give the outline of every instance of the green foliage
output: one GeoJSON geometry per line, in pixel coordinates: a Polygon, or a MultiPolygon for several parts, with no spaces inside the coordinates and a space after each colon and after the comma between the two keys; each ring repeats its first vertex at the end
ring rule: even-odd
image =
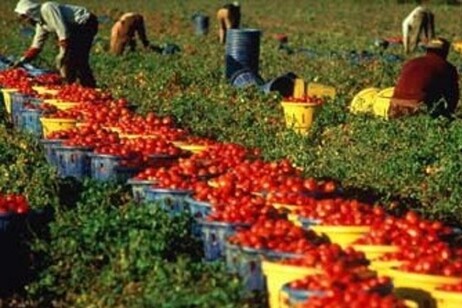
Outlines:
{"type": "Polygon", "coordinates": [[[56,174],[53,168],[45,161],[42,149],[38,141],[32,137],[21,134],[13,130],[8,129],[4,126],[0,126],[0,191],[3,193],[21,193],[27,196],[32,208],[43,208],[49,206],[56,206],[58,202],[57,195],[57,183],[56,174]]]}
{"type": "Polygon", "coordinates": [[[195,302],[213,305],[240,301],[240,286],[239,281],[231,279],[220,265],[201,265],[202,245],[190,235],[191,221],[189,217],[183,216],[171,217],[161,210],[132,203],[125,203],[124,189],[113,184],[104,184],[87,181],[83,186],[81,197],[75,208],[62,211],[50,225],[50,238],[39,240],[35,243],[35,251],[43,257],[43,264],[39,279],[28,288],[32,297],[40,300],[45,304],[52,300],[71,305],[125,306],[159,304],[195,302]]]}

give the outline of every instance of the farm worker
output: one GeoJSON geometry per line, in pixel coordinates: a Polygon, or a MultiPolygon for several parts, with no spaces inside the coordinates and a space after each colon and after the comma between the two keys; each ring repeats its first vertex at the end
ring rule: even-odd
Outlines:
{"type": "Polygon", "coordinates": [[[217,16],[219,27],[219,39],[220,43],[224,44],[226,40],[226,33],[228,29],[235,29],[239,28],[240,24],[241,15],[239,2],[233,2],[235,3],[225,5],[217,11],[217,16]]]}
{"type": "Polygon", "coordinates": [[[112,28],[111,32],[110,47],[110,52],[115,55],[121,55],[124,51],[128,44],[130,51],[134,51],[136,47],[135,34],[137,34],[145,49],[151,48],[150,43],[147,38],[146,33],[144,19],[142,15],[138,13],[130,12],[122,15],[116,22],[112,28]]]}
{"type": "Polygon", "coordinates": [[[421,5],[428,1],[419,1],[421,4],[412,11],[404,20],[402,24],[403,39],[403,43],[405,54],[414,51],[421,39],[425,43],[429,40],[434,38],[435,34],[434,18],[434,14],[430,10],[430,9],[423,5],[421,5]]]}
{"type": "Polygon", "coordinates": [[[74,83],[78,80],[82,86],[89,87],[96,87],[96,82],[89,64],[89,55],[93,40],[98,31],[98,18],[84,7],[64,4],[59,4],[55,2],[46,2],[40,4],[32,0],[20,0],[17,4],[15,11],[23,20],[35,26],[35,34],[31,46],[14,66],[17,67],[34,59],[41,51],[48,36],[53,33],[57,35],[59,47],[59,52],[56,58],[56,66],[60,73],[67,83],[74,83]]]}
{"type": "Polygon", "coordinates": [[[389,117],[394,117],[402,115],[415,113],[422,104],[426,104],[432,115],[439,116],[437,115],[449,116],[454,113],[458,103],[459,97],[458,74],[456,68],[450,63],[446,59],[449,52],[450,44],[448,41],[442,38],[437,38],[428,42],[426,46],[426,55],[410,60],[403,66],[392,96],[389,112],[389,117]]]}

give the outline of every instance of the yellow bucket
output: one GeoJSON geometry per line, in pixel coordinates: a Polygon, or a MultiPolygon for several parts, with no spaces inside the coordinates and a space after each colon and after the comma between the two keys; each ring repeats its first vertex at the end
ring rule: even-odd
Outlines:
{"type": "Polygon", "coordinates": [[[387,253],[391,253],[399,251],[399,247],[390,245],[352,245],[352,246],[355,250],[363,252],[368,260],[376,260],[382,256],[387,253]]]}
{"type": "Polygon", "coordinates": [[[392,96],[394,91],[394,87],[390,87],[392,88],[387,88],[379,92],[375,97],[373,103],[373,113],[374,115],[388,119],[388,113],[392,96]]]}
{"type": "Polygon", "coordinates": [[[11,114],[12,110],[12,99],[11,95],[19,91],[16,89],[12,89],[12,88],[10,89],[2,89],[3,99],[5,106],[5,108],[8,114],[11,114]]]}
{"type": "Polygon", "coordinates": [[[364,113],[372,113],[373,111],[373,103],[375,98],[378,94],[380,90],[378,88],[372,87],[371,88],[367,88],[360,91],[353,99],[350,105],[350,112],[355,113],[353,114],[364,113]]]}
{"type": "Polygon", "coordinates": [[[56,95],[59,91],[60,90],[52,89],[42,86],[33,86],[32,89],[36,91],[39,94],[45,94],[56,95]]]}
{"type": "Polygon", "coordinates": [[[121,138],[130,139],[136,139],[140,138],[155,139],[160,137],[158,135],[150,134],[127,134],[121,133],[120,136],[121,138]]]}
{"type": "Polygon", "coordinates": [[[462,41],[457,41],[453,43],[453,47],[456,52],[462,53],[462,41]]]}
{"type": "Polygon", "coordinates": [[[270,308],[274,308],[285,307],[280,305],[284,303],[281,290],[283,286],[287,283],[311,275],[315,275],[323,272],[319,269],[311,268],[289,265],[273,262],[266,260],[262,260],[262,269],[266,279],[269,298],[269,304],[270,308]]]}
{"type": "Polygon", "coordinates": [[[287,204],[277,203],[273,203],[272,206],[277,209],[280,210],[284,210],[290,213],[288,216],[288,219],[293,222],[295,223],[298,222],[298,216],[294,214],[291,214],[301,207],[302,206],[287,204]],[[292,218],[289,217],[292,216],[292,218]]]}
{"type": "Polygon", "coordinates": [[[67,130],[71,129],[75,127],[76,127],[77,121],[76,119],[71,119],[49,118],[45,118],[41,117],[40,120],[42,124],[44,137],[47,138],[49,134],[50,134],[56,131],[67,130]]]}
{"type": "Polygon", "coordinates": [[[300,134],[304,134],[308,132],[314,120],[316,111],[321,106],[317,104],[304,103],[284,102],[284,100],[281,104],[284,110],[284,114],[287,128],[293,128],[296,132],[300,134]]]}
{"type": "Polygon", "coordinates": [[[431,275],[415,273],[411,273],[399,270],[395,268],[391,268],[389,271],[389,274],[393,279],[395,287],[404,287],[416,289],[420,289],[425,291],[432,292],[438,287],[447,284],[457,284],[462,282],[462,277],[449,277],[445,276],[431,275]]]}
{"type": "Polygon", "coordinates": [[[57,99],[47,99],[43,102],[54,106],[60,110],[67,110],[76,107],[80,105],[80,103],[76,102],[71,102],[61,101],[57,99]]]}
{"type": "Polygon", "coordinates": [[[103,127],[103,128],[112,132],[121,133],[122,130],[120,128],[112,126],[107,126],[103,127]]]}
{"type": "Polygon", "coordinates": [[[334,243],[336,243],[343,247],[348,246],[354,242],[362,236],[370,231],[370,226],[336,226],[318,225],[314,225],[310,228],[317,233],[326,235],[334,243]]]}
{"type": "Polygon", "coordinates": [[[181,142],[173,142],[174,145],[179,148],[186,151],[189,151],[195,154],[198,153],[200,153],[206,150],[207,148],[207,146],[203,145],[193,144],[189,144],[181,142]]]}
{"type": "Polygon", "coordinates": [[[309,96],[314,96],[322,98],[323,97],[327,97],[331,99],[334,99],[336,95],[336,89],[333,87],[325,85],[318,83],[308,83],[307,90],[308,97],[309,96]]]}
{"type": "Polygon", "coordinates": [[[460,292],[454,292],[446,291],[436,290],[432,292],[433,296],[436,300],[438,307],[451,308],[461,308],[462,306],[462,293],[460,292]]]}
{"type": "Polygon", "coordinates": [[[399,267],[402,263],[402,261],[394,260],[385,261],[375,260],[371,260],[369,267],[373,270],[377,272],[379,276],[389,276],[389,270],[393,268],[399,267]]]}

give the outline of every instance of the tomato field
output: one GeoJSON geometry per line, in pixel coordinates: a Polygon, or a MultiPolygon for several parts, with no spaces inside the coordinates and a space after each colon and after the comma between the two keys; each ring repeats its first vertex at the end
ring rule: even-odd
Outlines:
{"type": "MultiPolygon", "coordinates": [[[[454,119],[433,118],[424,113],[409,117],[390,120],[350,113],[349,106],[356,93],[367,87],[393,88],[403,62],[423,52],[404,55],[401,44],[382,49],[374,43],[377,39],[401,36],[401,21],[416,4],[393,1],[334,0],[330,1],[242,1],[242,27],[262,30],[259,73],[267,81],[291,71],[306,81],[335,87],[336,97],[324,100],[307,135],[300,135],[286,128],[280,93],[264,93],[257,87],[236,89],[225,79],[225,46],[218,43],[218,27],[215,15],[222,2],[200,0],[184,1],[75,0],[71,3],[85,6],[100,17],[100,28],[92,49],[91,62],[100,91],[64,84],[56,73],[32,77],[23,70],[0,69],[1,104],[0,142],[0,306],[25,307],[336,307],[452,307],[448,297],[462,297],[462,111],[460,103],[454,119]],[[141,50],[117,57],[107,52],[114,15],[130,10],[144,14],[148,38],[153,45],[177,44],[181,51],[170,56],[141,50]],[[27,131],[26,110],[35,124],[70,126],[41,137],[27,131]],[[199,11],[210,16],[209,35],[196,36],[191,16],[199,11]],[[289,49],[280,49],[276,36],[287,34],[289,49]],[[399,288],[422,290],[418,295],[406,293],[399,288]],[[16,97],[24,98],[16,112],[16,97]],[[415,277],[429,278],[425,284],[415,277]]],[[[21,24],[13,11],[17,1],[1,1],[0,55],[19,57],[32,41],[31,29],[21,24]]],[[[462,6],[434,0],[430,6],[436,15],[436,34],[454,41],[462,40],[462,6]]],[[[53,69],[57,46],[50,38],[40,56],[32,63],[36,68],[53,69]]],[[[462,53],[451,50],[448,59],[457,67],[462,90],[462,53]]],[[[319,98],[303,98],[311,101],[319,104],[319,98]]]]}

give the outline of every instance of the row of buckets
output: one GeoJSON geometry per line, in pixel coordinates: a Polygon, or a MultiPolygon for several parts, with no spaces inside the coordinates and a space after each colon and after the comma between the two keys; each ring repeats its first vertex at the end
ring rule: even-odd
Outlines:
{"type": "MultiPolygon", "coordinates": [[[[239,276],[243,281],[246,292],[260,292],[268,295],[269,307],[295,307],[315,295],[321,295],[316,291],[302,291],[291,289],[288,283],[307,276],[321,273],[320,269],[283,264],[281,261],[289,259],[300,258],[301,255],[242,247],[228,243],[226,239],[240,229],[249,227],[249,225],[210,221],[204,219],[211,211],[211,204],[194,200],[189,191],[166,190],[153,187],[153,182],[132,180],[128,182],[132,187],[134,197],[140,202],[150,205],[160,206],[171,214],[189,213],[195,220],[193,227],[193,234],[201,238],[204,246],[204,262],[225,262],[227,270],[230,274],[239,276]]],[[[408,307],[461,307],[462,295],[455,293],[440,291],[435,289],[443,284],[462,282],[462,278],[444,277],[409,273],[398,270],[399,261],[377,261],[380,256],[387,252],[397,251],[395,246],[352,246],[358,250],[363,251],[372,262],[370,268],[380,275],[387,275],[393,278],[393,284],[397,295],[405,299],[408,307]]],[[[314,221],[304,225],[304,228],[310,228],[321,234],[326,234],[332,241],[340,243],[342,247],[346,247],[360,236],[368,232],[368,227],[326,226],[318,226],[314,221]]]]}

